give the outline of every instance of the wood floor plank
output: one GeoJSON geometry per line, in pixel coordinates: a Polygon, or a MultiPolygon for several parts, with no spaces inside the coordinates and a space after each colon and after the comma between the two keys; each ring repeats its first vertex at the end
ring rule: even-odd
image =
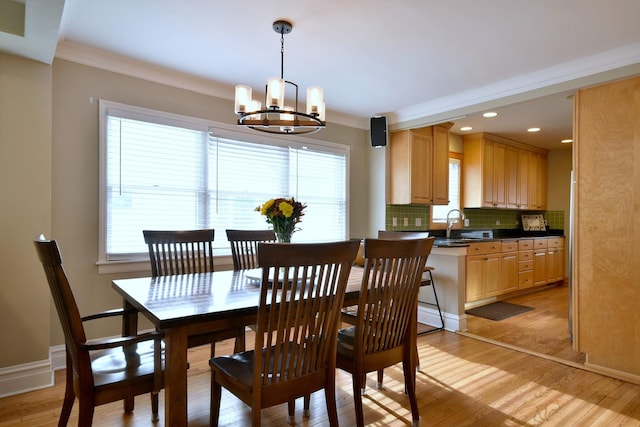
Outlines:
{"type": "MultiPolygon", "coordinates": [[[[449,332],[440,331],[417,337],[420,367],[415,380],[422,426],[508,426],[541,425],[547,426],[592,425],[640,426],[640,386],[532,355],[449,332]]],[[[0,399],[0,426],[37,426],[48,427],[57,425],[64,391],[64,371],[57,371],[55,387],[0,399]]],[[[411,417],[400,364],[385,370],[383,390],[375,389],[375,374],[368,375],[366,394],[363,398],[365,423],[375,426],[410,426],[411,417]]],[[[190,368],[188,373],[189,425],[199,427],[208,425],[210,374],[208,364],[208,346],[188,350],[190,368]]],[[[94,426],[149,426],[164,427],[163,418],[156,424],[151,423],[149,396],[136,398],[136,410],[131,414],[123,414],[121,402],[97,407],[94,426]]],[[[351,376],[341,371],[336,372],[336,398],[340,424],[344,426],[356,425],[353,409],[351,376]]],[[[242,427],[250,424],[250,412],[247,406],[227,392],[223,391],[220,426],[242,427]]],[[[295,425],[306,427],[327,425],[324,393],[318,392],[311,396],[311,416],[307,419],[302,418],[302,400],[296,402],[295,425]]],[[[288,426],[286,404],[262,411],[263,426],[288,426]]],[[[232,351],[232,340],[216,345],[219,354],[232,351]]],[[[74,405],[69,425],[77,425],[77,405],[74,405]]],[[[160,393],[160,411],[162,415],[164,393],[160,393]]],[[[254,337],[248,332],[247,341],[249,347],[254,337]]]]}

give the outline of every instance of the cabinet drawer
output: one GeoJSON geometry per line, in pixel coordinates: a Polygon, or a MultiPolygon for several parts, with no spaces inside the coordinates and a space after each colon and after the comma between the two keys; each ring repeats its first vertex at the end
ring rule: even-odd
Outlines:
{"type": "Polygon", "coordinates": [[[529,261],[519,261],[518,266],[518,270],[519,272],[528,271],[533,269],[533,264],[532,260],[527,260],[529,261]]]}
{"type": "Polygon", "coordinates": [[[527,250],[532,250],[533,248],[533,239],[526,239],[522,240],[518,240],[518,248],[520,251],[527,250]]]}
{"type": "Polygon", "coordinates": [[[517,241],[502,241],[502,252],[510,252],[517,251],[518,249],[518,245],[517,241]]]}
{"type": "Polygon", "coordinates": [[[467,253],[469,255],[482,255],[487,254],[498,253],[502,251],[502,244],[498,240],[493,242],[487,242],[471,243],[468,248],[467,253]]]}
{"type": "Polygon", "coordinates": [[[558,249],[559,248],[564,248],[564,238],[549,238],[548,241],[548,248],[558,249]]]}
{"type": "Polygon", "coordinates": [[[534,249],[546,249],[548,246],[548,240],[547,238],[543,238],[541,239],[534,239],[534,249]]]}
{"type": "Polygon", "coordinates": [[[518,288],[521,289],[528,288],[533,286],[533,272],[531,271],[526,271],[524,272],[520,272],[518,275],[518,288]]]}
{"type": "Polygon", "coordinates": [[[533,259],[533,251],[519,251],[518,255],[518,259],[520,262],[527,261],[532,261],[533,259]]]}

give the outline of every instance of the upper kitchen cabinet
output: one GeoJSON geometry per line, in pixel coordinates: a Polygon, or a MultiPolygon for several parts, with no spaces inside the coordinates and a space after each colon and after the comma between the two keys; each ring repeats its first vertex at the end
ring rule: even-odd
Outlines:
{"type": "Polygon", "coordinates": [[[546,208],[546,166],[547,150],[541,149],[504,138],[485,133],[478,133],[463,136],[464,148],[463,179],[463,208],[493,208],[535,210],[542,210],[546,208]]]}
{"type": "Polygon", "coordinates": [[[414,129],[395,131],[390,134],[389,151],[389,192],[386,199],[389,204],[408,204],[447,205],[449,188],[448,165],[449,141],[449,130],[453,123],[444,123],[437,125],[414,129]]]}

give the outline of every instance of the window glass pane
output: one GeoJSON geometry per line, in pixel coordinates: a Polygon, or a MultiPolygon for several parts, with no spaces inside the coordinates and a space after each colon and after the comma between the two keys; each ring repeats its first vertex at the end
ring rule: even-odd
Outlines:
{"type": "Polygon", "coordinates": [[[432,206],[432,222],[437,223],[446,223],[446,217],[448,212],[453,209],[460,209],[461,202],[460,201],[461,196],[460,192],[461,170],[461,163],[459,159],[453,158],[449,158],[449,204],[445,206],[443,205],[432,206]]]}
{"type": "Polygon", "coordinates": [[[224,229],[266,229],[270,227],[255,208],[273,197],[293,197],[308,205],[298,231],[293,235],[293,241],[325,241],[346,239],[348,149],[336,144],[324,143],[315,144],[292,137],[286,140],[268,137],[256,138],[231,126],[217,124],[214,132],[200,120],[101,101],[101,132],[100,229],[104,231],[100,238],[100,261],[143,259],[148,252],[142,236],[143,229],[191,229],[216,228],[215,248],[222,249],[228,248],[224,229]]]}

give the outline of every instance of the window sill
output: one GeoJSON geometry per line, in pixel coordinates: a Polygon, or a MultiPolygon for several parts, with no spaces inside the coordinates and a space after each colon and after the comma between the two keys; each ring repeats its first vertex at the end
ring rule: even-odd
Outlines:
{"type": "MultiPolygon", "coordinates": [[[[128,273],[144,273],[149,277],[151,274],[151,268],[148,260],[129,260],[125,261],[97,262],[98,270],[99,275],[105,274],[128,273]]],[[[214,265],[216,270],[233,270],[233,263],[232,258],[229,254],[225,256],[220,256],[214,257],[214,265]]]]}

